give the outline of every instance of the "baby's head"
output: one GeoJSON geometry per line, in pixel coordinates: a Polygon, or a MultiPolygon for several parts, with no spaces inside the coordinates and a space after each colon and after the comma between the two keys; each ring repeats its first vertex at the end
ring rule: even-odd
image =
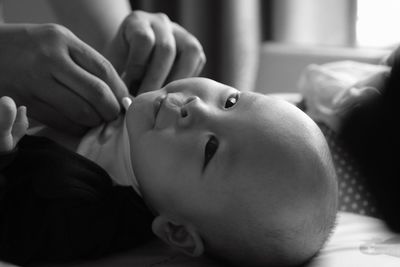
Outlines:
{"type": "Polygon", "coordinates": [[[272,97],[250,92],[241,92],[231,87],[203,78],[192,78],[172,82],[160,90],[143,94],[135,98],[127,113],[127,126],[130,138],[132,164],[144,199],[155,215],[152,227],[155,234],[170,245],[188,254],[196,256],[205,252],[241,266],[290,265],[300,263],[312,257],[322,246],[334,225],[337,201],[337,188],[334,170],[326,142],[318,127],[308,116],[291,104],[272,97]]]}

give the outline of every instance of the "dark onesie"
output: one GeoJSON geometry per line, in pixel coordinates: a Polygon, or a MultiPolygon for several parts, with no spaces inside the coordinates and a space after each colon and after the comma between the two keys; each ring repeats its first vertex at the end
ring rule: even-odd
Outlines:
{"type": "Polygon", "coordinates": [[[25,136],[19,143],[17,148],[10,153],[0,155],[0,259],[17,264],[26,264],[39,262],[62,261],[96,258],[106,254],[131,248],[151,238],[151,224],[153,217],[143,201],[131,187],[114,186],[108,174],[98,165],[44,137],[25,136]]]}

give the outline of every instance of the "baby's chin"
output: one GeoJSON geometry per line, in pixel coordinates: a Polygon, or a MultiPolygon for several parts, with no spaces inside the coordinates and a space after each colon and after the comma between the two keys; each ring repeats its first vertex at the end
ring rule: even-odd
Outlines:
{"type": "Polygon", "coordinates": [[[132,103],[126,112],[126,124],[130,138],[133,141],[141,136],[147,132],[152,130],[154,125],[155,118],[154,117],[154,104],[155,94],[145,93],[133,99],[132,103]]]}

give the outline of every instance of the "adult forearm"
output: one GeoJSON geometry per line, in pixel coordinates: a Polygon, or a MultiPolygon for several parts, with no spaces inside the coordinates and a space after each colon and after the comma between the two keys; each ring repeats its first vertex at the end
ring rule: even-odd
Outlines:
{"type": "Polygon", "coordinates": [[[0,0],[0,23],[3,23],[4,21],[3,5],[3,1],[0,0]]]}
{"type": "Polygon", "coordinates": [[[48,2],[54,11],[60,24],[64,25],[77,35],[81,39],[102,53],[107,44],[116,34],[120,25],[125,17],[130,13],[131,8],[128,0],[67,0],[49,0],[48,2]]]}
{"type": "Polygon", "coordinates": [[[221,40],[222,44],[228,40],[229,44],[224,46],[220,53],[221,79],[223,82],[245,91],[249,90],[253,90],[257,74],[260,40],[259,1],[255,0],[231,0],[227,4],[223,14],[224,18],[221,26],[222,34],[221,40]]]}

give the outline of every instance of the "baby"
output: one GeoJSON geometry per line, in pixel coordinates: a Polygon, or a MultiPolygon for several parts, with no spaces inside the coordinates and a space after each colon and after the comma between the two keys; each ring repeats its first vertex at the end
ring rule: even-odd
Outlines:
{"type": "MultiPolygon", "coordinates": [[[[151,226],[153,233],[169,245],[189,255],[198,256],[204,253],[238,266],[289,266],[303,263],[315,255],[327,239],[334,225],[337,205],[337,188],[335,172],[325,139],[316,124],[306,115],[292,104],[272,97],[251,92],[241,92],[233,88],[205,78],[190,78],[173,82],[159,90],[146,93],[134,98],[124,117],[92,130],[80,142],[76,152],[95,162],[108,172],[116,185],[130,186],[142,198],[153,215],[151,226]]],[[[2,98],[0,102],[1,148],[9,152],[23,134],[12,135],[25,130],[16,130],[23,120],[24,110],[16,111],[9,98],[2,98]],[[12,119],[4,118],[6,114],[12,114],[12,119]]]]}

